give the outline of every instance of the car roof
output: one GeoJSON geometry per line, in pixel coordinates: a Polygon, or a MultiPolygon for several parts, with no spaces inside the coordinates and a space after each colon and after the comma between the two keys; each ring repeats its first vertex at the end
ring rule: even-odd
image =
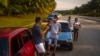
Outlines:
{"type": "Polygon", "coordinates": [[[47,17],[50,18],[54,18],[55,15],[57,16],[59,15],[54,14],[51,14],[47,17]]]}
{"type": "Polygon", "coordinates": [[[25,30],[27,30],[27,28],[14,27],[8,27],[4,28],[0,28],[0,37],[5,38],[11,38],[12,37],[25,30]]]}
{"type": "Polygon", "coordinates": [[[59,20],[56,22],[61,23],[68,23],[68,21],[64,20],[59,20]]]}

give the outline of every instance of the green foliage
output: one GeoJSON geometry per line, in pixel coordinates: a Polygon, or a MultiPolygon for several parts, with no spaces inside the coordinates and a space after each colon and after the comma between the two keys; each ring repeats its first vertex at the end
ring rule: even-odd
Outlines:
{"type": "Polygon", "coordinates": [[[6,7],[8,6],[8,0],[1,0],[1,4],[6,7]]]}
{"type": "Polygon", "coordinates": [[[100,0],[92,0],[86,4],[83,4],[83,5],[79,7],[75,7],[75,8],[76,9],[72,10],[73,14],[83,15],[90,16],[100,16],[100,0]]]}
{"type": "MultiPolygon", "coordinates": [[[[8,6],[2,5],[4,6],[3,9],[5,14],[11,15],[24,14],[32,13],[39,14],[48,14],[52,12],[52,10],[53,12],[56,6],[56,4],[55,0],[9,0],[9,2],[9,3],[4,2],[6,3],[4,4],[8,4],[8,6]]],[[[6,1],[8,1],[8,0],[4,0],[6,1]]],[[[1,2],[1,4],[2,4],[2,3],[1,2]]],[[[2,0],[2,1],[3,1],[3,0],[2,0]]]]}

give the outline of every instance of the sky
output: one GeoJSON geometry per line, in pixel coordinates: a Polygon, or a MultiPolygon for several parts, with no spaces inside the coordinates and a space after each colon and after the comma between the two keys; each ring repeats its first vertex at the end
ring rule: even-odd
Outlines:
{"type": "Polygon", "coordinates": [[[67,10],[75,8],[77,6],[82,6],[80,5],[85,4],[89,1],[91,0],[55,0],[57,4],[55,11],[56,10],[67,10]]]}

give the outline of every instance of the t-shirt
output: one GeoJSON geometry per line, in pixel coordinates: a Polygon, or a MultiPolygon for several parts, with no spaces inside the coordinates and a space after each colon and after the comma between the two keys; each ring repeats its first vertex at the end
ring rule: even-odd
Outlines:
{"type": "Polygon", "coordinates": [[[74,23],[74,27],[75,29],[79,29],[80,27],[80,22],[79,21],[74,23]]]}
{"type": "Polygon", "coordinates": [[[80,25],[80,24],[79,20],[78,22],[74,22],[74,26],[80,25]]]}
{"type": "Polygon", "coordinates": [[[43,43],[42,42],[42,35],[39,33],[42,31],[40,27],[36,24],[35,24],[32,29],[32,39],[35,44],[43,43]]]}
{"type": "Polygon", "coordinates": [[[58,38],[58,34],[57,34],[59,30],[60,28],[61,30],[61,26],[60,23],[53,23],[52,21],[51,25],[50,36],[50,37],[54,38],[58,38]]]}

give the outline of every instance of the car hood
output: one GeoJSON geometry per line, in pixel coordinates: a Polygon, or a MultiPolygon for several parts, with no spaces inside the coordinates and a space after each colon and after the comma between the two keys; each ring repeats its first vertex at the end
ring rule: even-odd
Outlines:
{"type": "MultiPolygon", "coordinates": [[[[72,32],[61,32],[58,37],[58,40],[65,41],[66,40],[67,42],[68,39],[72,39],[72,32]]],[[[46,37],[46,39],[49,39],[50,37],[50,32],[47,32],[46,37]]]]}

